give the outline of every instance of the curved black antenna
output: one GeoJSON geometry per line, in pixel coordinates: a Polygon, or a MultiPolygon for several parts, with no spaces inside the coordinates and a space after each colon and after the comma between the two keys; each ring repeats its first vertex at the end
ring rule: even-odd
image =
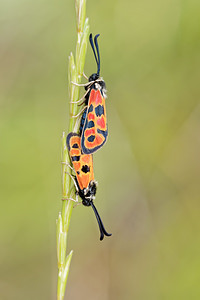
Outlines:
{"type": "Polygon", "coordinates": [[[94,39],[94,42],[96,47],[98,60],[98,64],[97,75],[99,75],[100,71],[100,57],[99,48],[98,44],[97,39],[98,38],[100,34],[97,34],[94,39]]]}
{"type": "Polygon", "coordinates": [[[95,50],[92,37],[92,32],[89,37],[90,43],[94,54],[97,65],[98,65],[98,62],[95,50]]]}
{"type": "Polygon", "coordinates": [[[99,217],[97,213],[97,209],[96,211],[94,204],[92,202],[91,205],[95,214],[99,227],[100,233],[100,240],[102,241],[104,237],[104,235],[101,224],[101,219],[100,221],[99,217]]]}
{"type": "Polygon", "coordinates": [[[96,35],[94,39],[95,44],[97,52],[97,56],[96,53],[93,41],[92,34],[90,34],[89,38],[90,42],[95,58],[97,65],[97,74],[99,77],[100,69],[100,57],[98,44],[97,39],[99,35],[99,34],[96,35]],[[98,55],[98,59],[97,57],[98,55]]]}
{"type": "Polygon", "coordinates": [[[93,209],[95,212],[95,214],[98,218],[100,222],[101,226],[101,228],[103,232],[106,236],[110,236],[113,235],[106,232],[108,231],[106,231],[102,221],[96,208],[94,204],[93,203],[92,201],[93,209]]]}
{"type": "Polygon", "coordinates": [[[96,208],[94,204],[93,203],[92,201],[91,204],[91,205],[95,214],[99,227],[100,233],[100,240],[103,240],[104,236],[104,235],[109,236],[113,235],[106,232],[108,231],[106,231],[102,221],[96,208]]]}

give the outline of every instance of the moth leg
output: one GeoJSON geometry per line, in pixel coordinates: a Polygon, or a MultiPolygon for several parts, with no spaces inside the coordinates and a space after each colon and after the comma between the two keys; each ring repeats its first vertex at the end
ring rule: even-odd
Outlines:
{"type": "Polygon", "coordinates": [[[80,201],[78,201],[78,193],[76,193],[76,201],[77,203],[72,207],[74,208],[79,205],[83,203],[80,201]]]}
{"type": "Polygon", "coordinates": [[[74,131],[77,132],[79,131],[80,125],[80,120],[82,116],[81,114],[80,116],[76,118],[76,121],[74,127],[74,131]]]}
{"type": "MultiPolygon", "coordinates": [[[[66,167],[69,167],[75,174],[75,172],[74,168],[68,163],[66,162],[62,162],[60,163],[68,166],[66,167]]],[[[68,172],[68,174],[69,174],[69,173],[68,172]]]]}
{"type": "Polygon", "coordinates": [[[69,175],[73,181],[74,184],[77,192],[79,191],[78,185],[77,184],[74,178],[75,177],[70,174],[71,173],[66,172],[65,173],[69,175]]]}
{"type": "Polygon", "coordinates": [[[69,163],[65,162],[61,162],[61,164],[67,165],[70,169],[74,171],[73,167],[71,167],[71,165],[69,163]]]}
{"type": "Polygon", "coordinates": [[[88,81],[88,78],[83,71],[83,75],[88,81]]]}
{"type": "Polygon", "coordinates": [[[81,200],[80,202],[76,203],[73,207],[74,208],[82,204],[81,200]]]}
{"type": "Polygon", "coordinates": [[[79,84],[71,81],[72,84],[76,86],[84,86],[82,87],[87,86],[91,84],[95,82],[93,81],[91,81],[84,84],[79,84]]]}
{"type": "Polygon", "coordinates": [[[72,118],[76,118],[81,115],[86,108],[86,106],[84,107],[83,108],[77,115],[73,115],[72,118]]]}
{"type": "MultiPolygon", "coordinates": [[[[89,88],[81,98],[78,100],[77,101],[70,101],[71,104],[77,104],[77,103],[83,102],[84,103],[85,99],[84,99],[87,94],[89,91],[89,88]],[[83,100],[84,100],[84,101],[83,100]]],[[[81,104],[82,104],[82,103],[81,104]]]]}
{"type": "Polygon", "coordinates": [[[74,170],[71,165],[64,161],[61,161],[62,166],[63,165],[67,165],[73,172],[74,170]]]}
{"type": "Polygon", "coordinates": [[[77,203],[78,202],[77,198],[76,200],[70,197],[68,198],[69,197],[64,197],[63,196],[62,201],[69,200],[77,203]]]}

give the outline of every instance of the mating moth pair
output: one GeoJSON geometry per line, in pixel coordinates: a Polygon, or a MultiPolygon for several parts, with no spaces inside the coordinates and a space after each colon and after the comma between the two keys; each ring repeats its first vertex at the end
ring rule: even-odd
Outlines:
{"type": "MultiPolygon", "coordinates": [[[[94,212],[99,226],[100,234],[100,240],[103,240],[104,236],[112,236],[105,229],[103,223],[93,202],[95,198],[97,187],[97,183],[94,178],[93,159],[93,153],[100,149],[105,143],[107,139],[108,133],[106,117],[105,98],[106,100],[106,86],[104,81],[100,76],[100,57],[97,39],[99,35],[95,35],[94,44],[91,33],[89,39],[94,54],[97,65],[97,73],[92,74],[89,78],[87,83],[84,85],[86,90],[85,97],[81,104],[85,104],[84,110],[81,118],[80,125],[79,134],[72,132],[67,135],[67,145],[75,173],[74,182],[77,191],[77,195],[81,197],[83,206],[92,206],[94,212]]],[[[79,101],[75,102],[79,104],[79,101]]]]}

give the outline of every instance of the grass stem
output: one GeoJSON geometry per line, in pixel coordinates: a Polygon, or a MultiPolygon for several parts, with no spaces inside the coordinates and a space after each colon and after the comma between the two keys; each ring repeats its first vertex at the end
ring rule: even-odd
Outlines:
{"type": "MultiPolygon", "coordinates": [[[[85,18],[86,12],[86,0],[75,0],[77,32],[77,39],[75,60],[72,53],[70,53],[69,58],[68,76],[69,96],[70,102],[75,102],[79,100],[79,95],[80,87],[72,84],[72,82],[80,84],[84,69],[85,59],[87,47],[87,43],[89,34],[89,24],[88,19],[85,18]]],[[[70,221],[74,204],[73,200],[62,200],[62,210],[57,219],[57,249],[58,271],[57,294],[57,300],[63,300],[64,298],[67,280],[71,261],[73,253],[72,249],[67,256],[67,241],[70,221]]],[[[66,134],[63,132],[62,141],[62,199],[72,198],[75,199],[75,188],[70,176],[68,175],[72,172],[69,166],[71,162],[68,154],[68,150],[66,144],[66,134]]],[[[76,103],[70,103],[69,132],[78,132],[77,118],[72,118],[77,114],[80,109],[76,103]]]]}

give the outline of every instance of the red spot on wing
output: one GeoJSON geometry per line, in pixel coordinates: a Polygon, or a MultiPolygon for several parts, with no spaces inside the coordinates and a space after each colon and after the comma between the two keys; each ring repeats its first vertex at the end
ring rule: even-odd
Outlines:
{"type": "Polygon", "coordinates": [[[101,106],[102,102],[102,96],[99,90],[96,91],[96,96],[95,103],[98,107],[99,103],[101,106]]]}
{"type": "Polygon", "coordinates": [[[105,127],[105,120],[103,115],[102,118],[101,116],[98,120],[97,118],[97,124],[100,128],[104,129],[105,127]]]}
{"type": "Polygon", "coordinates": [[[103,98],[101,94],[100,90],[96,90],[92,89],[90,95],[89,101],[89,105],[91,104],[95,104],[93,105],[98,106],[100,104],[102,104],[103,98]]]}
{"type": "Polygon", "coordinates": [[[95,129],[86,129],[84,133],[85,136],[87,137],[91,135],[95,135],[95,129]]]}
{"type": "Polygon", "coordinates": [[[95,118],[94,114],[93,113],[89,113],[87,117],[89,121],[92,120],[96,119],[95,118]]]}

